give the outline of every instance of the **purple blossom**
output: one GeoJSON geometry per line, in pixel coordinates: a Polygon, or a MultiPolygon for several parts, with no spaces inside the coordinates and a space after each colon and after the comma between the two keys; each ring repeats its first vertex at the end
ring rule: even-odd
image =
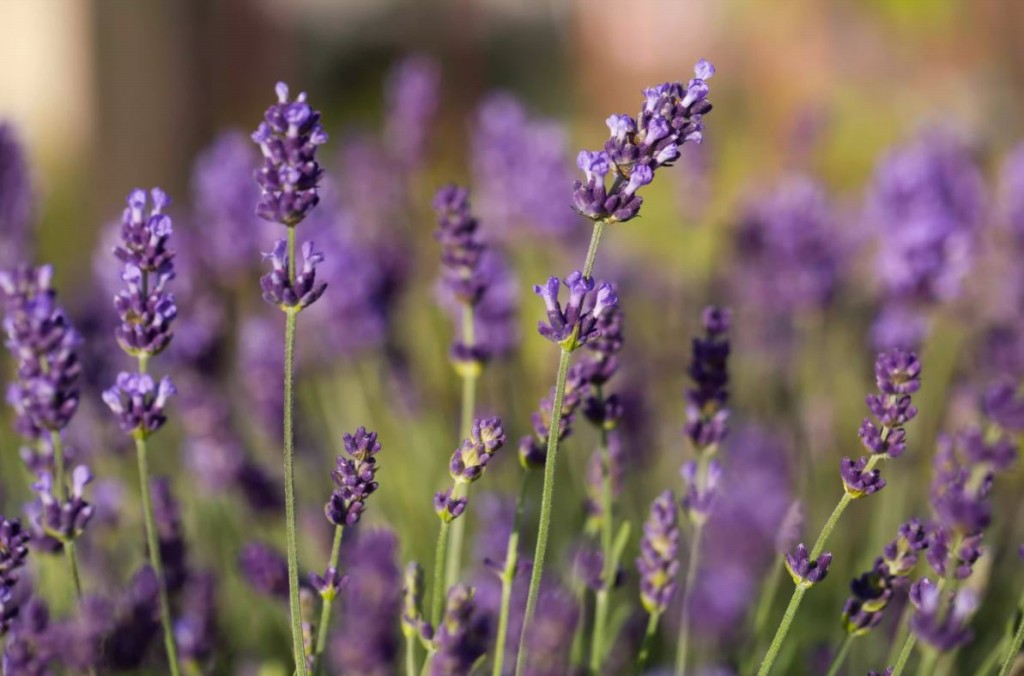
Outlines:
{"type": "Polygon", "coordinates": [[[840,463],[840,474],[846,493],[852,497],[857,498],[874,493],[885,487],[886,482],[881,476],[880,470],[876,469],[865,471],[869,459],[865,457],[859,458],[856,462],[845,456],[840,463]]]}
{"type": "Polygon", "coordinates": [[[706,81],[714,74],[714,67],[703,59],[695,65],[695,77],[685,86],[679,82],[662,84],[644,91],[645,101],[636,120],[626,115],[612,115],[606,122],[612,134],[601,152],[581,151],[576,164],[584,172],[586,181],[574,181],[573,208],[583,216],[592,220],[619,222],[630,220],[638,214],[642,201],[636,190],[652,181],[656,168],[669,165],[680,157],[679,148],[688,141],[699,143],[702,139],[703,115],[711,111],[706,81]],[[606,177],[612,173],[611,186],[606,185],[606,177]]]}
{"type": "Polygon", "coordinates": [[[882,560],[878,559],[871,570],[854,579],[850,586],[852,594],[845,602],[842,617],[844,628],[849,634],[856,636],[865,634],[879,624],[883,618],[883,611],[893,596],[894,590],[894,578],[889,573],[882,560]]]}
{"type": "Polygon", "coordinates": [[[156,384],[148,374],[122,372],[118,375],[114,386],[103,392],[103,400],[116,416],[123,432],[144,438],[157,431],[166,421],[164,410],[167,400],[177,392],[169,377],[164,377],[156,384]]]}
{"type": "MultiPolygon", "coordinates": [[[[554,387],[551,393],[540,402],[539,410],[532,414],[533,435],[522,437],[519,444],[519,456],[521,465],[525,468],[539,468],[544,466],[551,427],[554,416],[553,406],[554,402],[554,387]]],[[[570,366],[567,376],[565,391],[559,418],[558,439],[562,440],[571,435],[575,413],[582,401],[587,383],[584,370],[580,364],[570,366]]]]}
{"type": "Polygon", "coordinates": [[[169,246],[169,239],[173,232],[173,224],[171,218],[163,212],[170,204],[170,198],[161,188],[152,188],[149,197],[153,203],[148,215],[146,211],[148,204],[146,191],[137,188],[131,191],[127,198],[127,207],[123,210],[119,233],[119,241],[112,252],[126,267],[133,266],[144,272],[173,277],[173,261],[175,253],[169,246]]]}
{"type": "Polygon", "coordinates": [[[644,534],[640,543],[640,555],[637,559],[636,563],[640,578],[640,593],[641,601],[646,611],[651,614],[659,614],[665,612],[671,601],[676,588],[676,580],[679,566],[678,555],[680,534],[674,497],[671,491],[665,490],[652,503],[649,516],[643,527],[644,534]]]}
{"type": "Polygon", "coordinates": [[[562,676],[573,672],[570,666],[571,649],[575,632],[580,618],[579,604],[571,595],[557,587],[544,590],[538,598],[537,610],[526,633],[526,650],[525,673],[535,676],[562,676]]]}
{"type": "Polygon", "coordinates": [[[20,577],[20,571],[25,565],[28,553],[29,534],[22,528],[19,520],[0,517],[0,638],[6,634],[11,624],[18,616],[20,609],[20,599],[14,593],[16,585],[20,577]]]}
{"type": "Polygon", "coordinates": [[[52,287],[52,269],[49,265],[36,268],[22,266],[10,271],[0,271],[0,291],[6,308],[3,325],[6,336],[5,345],[17,361],[17,379],[9,387],[5,398],[15,412],[15,429],[24,437],[35,440],[65,428],[78,408],[79,400],[78,382],[81,372],[77,354],[81,339],[56,301],[56,293],[52,287]]]}
{"type": "Polygon", "coordinates": [[[260,278],[260,284],[264,300],[286,312],[297,312],[312,304],[322,296],[327,286],[326,282],[316,278],[316,268],[324,259],[323,254],[314,250],[314,242],[306,241],[301,248],[303,262],[300,269],[291,271],[287,241],[282,239],[276,241],[272,252],[263,254],[264,259],[271,262],[272,270],[260,278]]]}
{"type": "MultiPolygon", "coordinates": [[[[906,432],[903,426],[917,415],[917,408],[911,404],[911,395],[921,387],[921,365],[915,354],[897,348],[880,354],[875,362],[875,375],[879,393],[867,395],[866,403],[875,420],[864,418],[858,433],[863,447],[874,456],[893,458],[900,456],[906,448],[906,432]]],[[[856,498],[872,493],[884,487],[885,483],[877,470],[864,471],[871,460],[863,456],[856,463],[845,457],[841,464],[840,473],[847,493],[856,498]]]]}
{"type": "Polygon", "coordinates": [[[831,553],[827,552],[822,553],[817,559],[812,560],[807,549],[804,544],[800,543],[796,547],[793,553],[787,553],[785,559],[785,565],[795,584],[801,587],[809,587],[822,581],[826,577],[832,557],[831,553]]]}
{"type": "Polygon", "coordinates": [[[692,357],[689,374],[695,386],[686,391],[686,421],[685,432],[698,454],[712,453],[723,440],[728,432],[727,422],[729,417],[728,400],[728,359],[730,352],[730,344],[727,336],[731,321],[731,313],[729,309],[710,306],[703,311],[704,336],[692,340],[692,357]]]}
{"type": "Polygon", "coordinates": [[[681,468],[680,474],[683,480],[683,495],[681,499],[681,506],[688,519],[693,523],[698,524],[706,522],[717,496],[723,472],[720,463],[713,459],[708,462],[704,478],[701,480],[697,461],[687,461],[681,468]]]}
{"type": "Polygon", "coordinates": [[[450,475],[455,482],[467,484],[474,482],[485,472],[487,465],[497,451],[501,449],[506,441],[506,436],[500,418],[475,419],[469,436],[453,453],[449,466],[450,475]]]}
{"type": "Polygon", "coordinates": [[[487,616],[478,611],[473,600],[474,594],[473,589],[461,584],[457,584],[448,591],[443,618],[434,633],[435,652],[430,665],[432,676],[467,676],[478,659],[486,653],[490,630],[490,624],[487,616]]]}
{"type": "Polygon", "coordinates": [[[260,593],[282,599],[287,598],[288,590],[288,576],[287,563],[283,555],[267,545],[256,542],[250,542],[243,547],[238,558],[238,566],[241,574],[248,584],[260,593]]]}
{"type": "Polygon", "coordinates": [[[475,115],[470,153],[474,184],[483,219],[498,237],[508,238],[527,232],[563,237],[572,232],[578,223],[576,215],[565,202],[563,186],[571,181],[571,162],[568,152],[568,138],[563,126],[552,120],[530,118],[522,103],[509,93],[499,92],[488,96],[479,106],[475,115]]]}
{"type": "Polygon", "coordinates": [[[533,286],[534,293],[541,297],[545,303],[548,322],[539,322],[538,330],[541,335],[566,350],[572,351],[601,336],[597,325],[602,314],[617,306],[618,299],[613,286],[605,282],[599,286],[591,306],[587,303],[588,295],[594,290],[595,284],[593,279],[584,277],[580,271],[574,271],[562,282],[570,293],[563,310],[559,300],[560,283],[557,277],[551,277],[544,286],[538,285],[533,286]]]}
{"type": "Polygon", "coordinates": [[[435,493],[433,502],[435,511],[440,518],[447,523],[462,515],[465,510],[468,503],[468,499],[464,497],[460,498],[453,496],[453,487],[449,487],[448,489],[435,493]]]}
{"type": "Polygon", "coordinates": [[[986,417],[991,420],[1006,432],[1017,433],[1024,431],[1024,398],[1018,396],[1018,385],[1010,379],[1003,379],[994,383],[983,392],[981,406],[986,417]]]}
{"type": "Polygon", "coordinates": [[[969,589],[960,589],[946,594],[927,578],[923,578],[910,587],[910,599],[915,611],[911,619],[911,629],[922,642],[941,652],[949,652],[966,643],[972,638],[973,633],[967,625],[978,605],[978,600],[973,591],[969,589]]]}
{"type": "Polygon", "coordinates": [[[1019,246],[1024,244],[1024,143],[1018,143],[1008,154],[1002,166],[1000,181],[1002,204],[1007,222],[1012,233],[1016,236],[1019,246]]]}
{"type": "Polygon", "coordinates": [[[53,673],[52,668],[60,662],[61,648],[61,641],[57,633],[57,627],[51,623],[48,609],[43,601],[33,597],[27,604],[18,620],[13,625],[5,643],[2,662],[2,671],[6,674],[25,674],[31,676],[44,676],[53,673]]]}
{"type": "Polygon", "coordinates": [[[72,487],[66,501],[54,494],[53,477],[47,472],[42,473],[32,487],[38,499],[38,506],[33,510],[35,526],[48,536],[62,542],[68,542],[77,538],[83,533],[94,512],[94,507],[84,499],[84,487],[92,481],[92,475],[86,466],[80,464],[72,472],[72,487]]]}
{"type": "Polygon", "coordinates": [[[363,427],[359,427],[354,434],[344,434],[344,448],[350,457],[339,456],[332,477],[337,487],[332,494],[325,507],[325,514],[329,522],[337,526],[352,526],[359,522],[362,513],[365,509],[365,501],[378,487],[375,477],[377,471],[376,454],[382,449],[375,432],[369,432],[363,427]]]}
{"type": "Polygon", "coordinates": [[[431,132],[431,128],[439,106],[439,93],[442,74],[437,63],[426,55],[414,55],[404,59],[394,67],[388,79],[385,93],[387,112],[385,123],[384,138],[394,160],[407,174],[422,166],[431,132]]]}
{"type": "Polygon", "coordinates": [[[289,90],[286,84],[279,82],[275,89],[279,101],[267,109],[263,120],[251,137],[260,148],[263,155],[263,165],[256,173],[256,181],[262,190],[255,214],[266,220],[292,227],[300,223],[319,202],[318,188],[323,172],[316,159],[317,147],[327,141],[327,135],[320,124],[320,113],[311,107],[304,92],[293,101],[289,100],[289,90]]]}
{"type": "Polygon", "coordinates": [[[166,285],[173,277],[173,272],[164,271],[151,278],[148,273],[131,263],[126,262],[121,277],[126,286],[114,297],[114,305],[121,320],[115,331],[116,339],[123,350],[130,355],[134,356],[159,354],[167,347],[173,336],[171,325],[178,314],[174,296],[166,291],[166,285]]]}
{"type": "Polygon", "coordinates": [[[30,227],[33,214],[34,192],[24,150],[12,124],[0,120],[0,269],[5,269],[15,265],[19,261],[30,259],[31,237],[30,227]]]}

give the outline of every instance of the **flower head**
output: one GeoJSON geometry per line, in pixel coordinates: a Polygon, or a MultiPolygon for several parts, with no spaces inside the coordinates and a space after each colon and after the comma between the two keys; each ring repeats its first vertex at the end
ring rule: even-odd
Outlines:
{"type": "Polygon", "coordinates": [[[92,481],[92,475],[86,466],[80,464],[72,471],[72,488],[66,500],[54,494],[53,477],[47,472],[42,473],[32,487],[37,496],[38,504],[34,516],[35,525],[45,534],[63,543],[76,539],[81,535],[94,513],[94,507],[84,499],[84,487],[92,481]]]}
{"type": "Polygon", "coordinates": [[[504,445],[506,438],[500,418],[476,419],[469,436],[452,455],[449,467],[450,473],[454,481],[461,483],[471,483],[477,480],[484,472],[488,463],[496,452],[504,445]]]}
{"type": "Polygon", "coordinates": [[[303,261],[301,269],[291,270],[287,241],[283,239],[276,241],[272,252],[263,254],[264,259],[271,261],[272,271],[259,278],[264,300],[286,312],[295,312],[303,309],[312,304],[322,296],[328,285],[325,281],[317,280],[316,268],[324,259],[323,254],[314,250],[314,242],[308,241],[303,244],[301,250],[303,261]]]}
{"type": "Polygon", "coordinates": [[[570,291],[564,309],[559,300],[560,281],[555,277],[551,277],[544,286],[534,285],[533,290],[545,303],[548,321],[538,323],[538,331],[542,336],[559,345],[565,350],[572,351],[584,345],[589,341],[600,337],[600,331],[597,327],[598,320],[605,312],[612,312],[619,302],[613,286],[608,283],[603,283],[599,286],[591,304],[587,302],[596,285],[593,279],[584,277],[580,271],[574,271],[560,283],[570,291]]]}
{"type": "Polygon", "coordinates": [[[666,490],[657,497],[651,505],[650,514],[643,527],[644,533],[640,545],[641,553],[636,562],[640,578],[640,595],[643,606],[649,614],[662,613],[668,608],[674,594],[679,564],[678,559],[678,549],[680,534],[674,497],[670,491],[666,490]]]}
{"type": "Polygon", "coordinates": [[[475,590],[462,584],[457,584],[448,591],[443,619],[434,632],[434,643],[436,651],[431,662],[431,676],[467,675],[479,657],[486,653],[489,634],[489,618],[477,611],[473,598],[475,590]]]}
{"type": "Polygon", "coordinates": [[[816,559],[812,560],[804,543],[799,543],[793,553],[786,553],[785,564],[787,569],[797,586],[809,587],[822,581],[826,577],[832,557],[831,553],[824,552],[816,559]]]}
{"type": "Polygon", "coordinates": [[[359,522],[362,513],[365,509],[365,501],[378,487],[375,477],[377,471],[376,454],[382,449],[375,432],[369,432],[363,427],[359,427],[354,434],[345,434],[344,439],[344,448],[350,457],[339,456],[337,460],[336,467],[331,476],[337,486],[324,508],[328,521],[338,526],[352,526],[359,522]]]}
{"type": "Polygon", "coordinates": [[[252,138],[263,154],[263,164],[256,174],[256,181],[262,190],[255,214],[266,220],[293,227],[303,220],[319,202],[318,188],[323,172],[316,159],[317,147],[327,141],[327,136],[320,123],[320,113],[311,107],[304,92],[290,101],[288,85],[279,82],[276,86],[278,102],[270,106],[252,138]]]}
{"type": "Polygon", "coordinates": [[[169,377],[164,377],[157,383],[147,374],[121,372],[117,377],[115,385],[103,392],[103,400],[117,417],[122,431],[143,438],[158,430],[167,421],[163,410],[169,398],[177,392],[169,377]]]}

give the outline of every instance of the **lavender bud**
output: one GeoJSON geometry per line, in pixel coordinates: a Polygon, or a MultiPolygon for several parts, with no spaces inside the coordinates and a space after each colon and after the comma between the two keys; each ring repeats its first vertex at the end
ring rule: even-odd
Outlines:
{"type": "MultiPolygon", "coordinates": [[[[550,395],[541,401],[539,410],[532,415],[534,435],[523,437],[519,445],[519,456],[521,465],[527,469],[543,468],[546,460],[546,454],[554,413],[553,409],[554,387],[550,395]]],[[[563,440],[571,435],[575,412],[581,403],[584,391],[588,384],[586,377],[586,368],[581,364],[572,365],[567,373],[566,386],[559,418],[558,439],[563,440]]]]}
{"type": "Polygon", "coordinates": [[[333,601],[344,587],[347,585],[349,579],[347,575],[343,575],[340,571],[335,568],[328,566],[323,576],[316,573],[310,573],[309,578],[312,588],[319,594],[321,598],[327,601],[333,601]]]}
{"type": "Polygon", "coordinates": [[[453,453],[449,467],[450,475],[455,482],[468,484],[476,481],[484,472],[493,455],[505,444],[506,436],[502,427],[500,418],[494,417],[486,419],[478,419],[474,422],[469,438],[463,441],[461,446],[453,453]]]}
{"type": "Polygon", "coordinates": [[[293,101],[289,100],[289,89],[285,83],[277,83],[276,88],[278,102],[267,109],[263,121],[252,135],[252,140],[259,146],[264,158],[263,165],[256,173],[256,180],[262,190],[256,213],[260,218],[292,227],[300,223],[319,202],[318,188],[323,172],[316,159],[317,147],[327,141],[327,135],[320,124],[320,113],[311,107],[304,92],[293,101]]]}
{"type": "Polygon", "coordinates": [[[845,491],[851,498],[856,499],[876,492],[885,487],[886,483],[878,469],[873,469],[867,472],[864,471],[868,462],[868,458],[862,457],[855,462],[848,457],[841,460],[840,467],[840,473],[845,491]]]}
{"type": "Polygon", "coordinates": [[[640,578],[640,591],[641,601],[646,611],[651,614],[662,613],[668,608],[676,588],[676,579],[679,567],[678,550],[680,535],[674,498],[671,491],[666,490],[657,497],[651,505],[650,516],[644,524],[644,533],[640,545],[641,553],[636,562],[640,578]]]}
{"type": "Polygon", "coordinates": [[[20,571],[25,565],[28,553],[28,544],[30,537],[17,519],[9,520],[0,516],[0,638],[6,634],[12,621],[17,618],[20,608],[19,600],[14,593],[14,588],[20,577],[20,571]]]}
{"type": "Polygon", "coordinates": [[[452,496],[453,486],[444,491],[436,492],[434,498],[434,505],[435,511],[442,520],[446,522],[450,522],[462,515],[468,503],[468,498],[457,498],[452,496]]]}
{"type": "Polygon", "coordinates": [[[795,584],[799,587],[808,588],[821,581],[826,577],[832,557],[831,553],[824,552],[815,560],[811,560],[807,549],[804,544],[800,542],[793,553],[786,554],[785,565],[795,584]]]}
{"type": "Polygon", "coordinates": [[[562,282],[570,292],[564,310],[559,301],[559,280],[552,276],[544,286],[537,285],[533,287],[534,292],[543,299],[546,307],[548,322],[539,322],[538,330],[541,335],[566,350],[572,352],[590,341],[600,337],[600,331],[597,327],[598,320],[604,312],[612,312],[617,305],[618,299],[612,284],[602,283],[599,287],[590,309],[585,307],[588,296],[595,288],[594,280],[584,277],[580,271],[574,271],[562,282]]]}
{"type": "Polygon", "coordinates": [[[84,499],[84,487],[92,481],[92,475],[85,466],[79,465],[72,471],[72,488],[67,500],[63,501],[54,495],[53,479],[49,473],[43,472],[32,486],[37,496],[39,508],[35,515],[35,525],[47,535],[61,542],[68,542],[75,539],[81,535],[94,513],[94,507],[84,499]]]}
{"type": "Polygon", "coordinates": [[[264,300],[286,312],[297,312],[311,305],[321,297],[326,289],[327,283],[316,278],[316,266],[324,260],[323,254],[315,251],[313,241],[306,241],[301,249],[303,260],[301,270],[291,271],[288,253],[288,246],[286,240],[282,239],[276,242],[272,251],[263,255],[264,260],[271,260],[272,270],[260,278],[260,283],[264,300]]]}
{"type": "Polygon", "coordinates": [[[377,468],[375,455],[381,450],[381,445],[377,440],[377,434],[360,426],[353,435],[347,434],[343,437],[345,450],[351,457],[338,456],[336,468],[332,473],[332,478],[337,486],[326,505],[325,512],[328,521],[337,526],[349,526],[357,524],[365,507],[365,501],[378,487],[375,477],[377,468]]]}
{"type": "Polygon", "coordinates": [[[168,400],[176,391],[169,377],[163,377],[157,385],[148,374],[120,372],[114,386],[104,391],[102,396],[103,400],[117,417],[122,431],[139,438],[145,438],[159,429],[166,421],[164,408],[168,400]]]}
{"type": "Polygon", "coordinates": [[[683,465],[680,472],[683,479],[684,488],[681,503],[682,509],[692,523],[697,524],[702,524],[706,522],[710,513],[717,494],[722,475],[721,465],[714,459],[708,462],[704,483],[702,487],[698,475],[699,470],[697,461],[689,461],[683,465]]]}
{"type": "Polygon", "coordinates": [[[906,576],[911,572],[918,560],[918,552],[928,547],[928,532],[920,521],[916,518],[908,521],[900,526],[897,537],[883,548],[883,558],[891,575],[898,576],[906,576]]]}
{"type": "Polygon", "coordinates": [[[163,212],[170,204],[170,200],[166,193],[159,188],[153,188],[150,192],[152,207],[147,215],[147,193],[141,189],[134,189],[127,198],[127,206],[123,211],[118,243],[113,250],[114,255],[127,267],[133,266],[146,273],[151,273],[161,276],[167,275],[173,278],[173,259],[176,253],[168,247],[170,237],[173,232],[173,225],[170,217],[163,212]]]}
{"type": "Polygon", "coordinates": [[[430,628],[422,614],[422,605],[425,588],[424,583],[424,572],[421,566],[416,562],[410,562],[404,570],[402,594],[403,598],[403,610],[401,619],[402,631],[405,637],[409,639],[419,636],[429,639],[430,628]]]}

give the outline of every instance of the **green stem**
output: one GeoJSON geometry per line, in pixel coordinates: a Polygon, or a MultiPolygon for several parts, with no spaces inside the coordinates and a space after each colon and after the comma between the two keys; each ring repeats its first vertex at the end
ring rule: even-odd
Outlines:
{"type": "Polygon", "coordinates": [[[660,613],[650,613],[649,619],[638,657],[637,664],[637,673],[642,674],[646,666],[653,641],[656,634],[660,617],[660,613]]]}
{"type": "MultiPolygon", "coordinates": [[[[466,519],[457,519],[452,525],[450,539],[450,544],[447,555],[445,581],[445,587],[449,588],[457,582],[460,572],[463,543],[465,535],[466,519]]],[[[473,375],[464,375],[463,379],[460,433],[463,439],[468,438],[471,432],[474,421],[477,377],[473,375]]]]}
{"type": "Polygon", "coordinates": [[[592,234],[582,273],[585,278],[590,278],[596,261],[596,257],[602,234],[605,226],[605,222],[600,220],[594,222],[592,234]]]}
{"type": "Polygon", "coordinates": [[[526,659],[526,637],[536,607],[548,541],[553,501],[554,482],[563,402],[571,353],[563,348],[560,354],[552,410],[551,423],[549,429],[547,450],[545,460],[541,507],[539,518],[538,534],[529,587],[522,631],[520,637],[516,672],[517,676],[524,674],[526,659]]]}
{"type": "Polygon", "coordinates": [[[837,676],[845,660],[853,642],[854,635],[847,633],[831,664],[826,676],[837,676]]]}
{"type": "Polygon", "coordinates": [[[912,604],[907,603],[904,607],[894,636],[886,660],[886,664],[894,664],[898,658],[900,649],[901,649],[909,631],[909,624],[913,608],[912,604]]]}
{"type": "MultiPolygon", "coordinates": [[[[1024,618],[1022,618],[1007,651],[998,676],[1008,676],[1024,641],[1024,618]]],[[[1022,596],[1018,607],[1024,609],[1024,594],[1022,596]]]]}
{"type": "Polygon", "coordinates": [[[148,549],[151,563],[158,583],[159,610],[164,636],[164,642],[171,674],[175,676],[180,675],[177,651],[175,642],[159,544],[149,486],[149,475],[146,440],[141,433],[135,436],[143,510],[148,549]]]}
{"type": "Polygon", "coordinates": [[[505,564],[501,577],[502,583],[502,592],[497,635],[496,639],[493,672],[493,676],[502,676],[510,610],[512,590],[518,563],[518,548],[521,523],[526,497],[529,475],[529,471],[524,471],[516,504],[513,526],[507,544],[505,564]]]}
{"type": "Polygon", "coordinates": [[[916,643],[916,635],[911,632],[907,637],[904,643],[891,676],[900,676],[902,673],[912,653],[916,643]]]}
{"type": "MultiPolygon", "coordinates": [[[[834,529],[843,513],[853,499],[848,493],[844,492],[844,494],[821,531],[810,554],[811,561],[815,560],[822,552],[827,541],[834,529]]],[[[873,463],[870,460],[864,472],[870,472],[873,467],[873,463]]],[[[879,456],[876,456],[871,459],[873,460],[879,456]]]]}
{"type": "Polygon", "coordinates": [[[405,658],[405,667],[407,676],[416,676],[416,637],[407,635],[405,638],[406,643],[405,658]]]}
{"type": "Polygon", "coordinates": [[[932,676],[935,672],[935,667],[939,657],[939,652],[933,649],[924,651],[917,672],[921,676],[932,676]]]}
{"type": "MultiPolygon", "coordinates": [[[[314,654],[314,674],[320,673],[321,667],[321,657],[324,651],[329,631],[332,605],[334,598],[332,594],[323,599],[321,614],[314,654]]],[[[336,525],[328,567],[326,573],[334,573],[337,569],[342,539],[345,526],[336,525]]]]}
{"type": "Polygon", "coordinates": [[[682,606],[675,671],[676,676],[685,675],[688,655],[690,615],[689,608],[691,594],[695,584],[701,545],[703,524],[696,524],[692,536],[682,600],[682,606]]]}
{"type": "Polygon", "coordinates": [[[794,592],[787,607],[781,623],[770,646],[766,655],[761,664],[758,672],[758,676],[767,676],[770,672],[772,666],[781,648],[782,644],[799,607],[807,588],[802,586],[797,586],[794,592]]]}
{"type": "MultiPolygon", "coordinates": [[[[62,502],[68,500],[68,492],[65,482],[65,463],[63,443],[59,432],[55,430],[50,432],[53,453],[57,496],[62,502]]],[[[83,596],[81,579],[77,557],[75,544],[72,539],[64,543],[64,548],[71,571],[76,597],[80,602],[83,596]]]]}
{"type": "Polygon", "coordinates": [[[768,582],[764,588],[756,612],[754,622],[754,636],[761,636],[763,629],[767,623],[771,608],[779,586],[783,579],[785,566],[777,563],[774,567],[768,582]]]}
{"type": "Polygon", "coordinates": [[[432,590],[432,607],[431,616],[432,626],[437,627],[442,616],[444,603],[444,574],[450,527],[450,522],[442,520],[438,535],[435,552],[434,576],[432,590]]]}
{"type": "MultiPolygon", "coordinates": [[[[602,426],[600,432],[600,443],[599,452],[601,456],[602,488],[601,500],[602,504],[601,537],[603,564],[601,587],[597,592],[590,660],[590,672],[597,673],[605,651],[605,633],[611,588],[614,583],[617,562],[613,560],[613,545],[614,529],[612,472],[607,430],[602,426]]],[[[602,399],[602,392],[598,387],[597,398],[602,399]]]]}
{"type": "MultiPolygon", "coordinates": [[[[307,670],[303,637],[299,587],[297,531],[295,500],[293,411],[294,407],[294,358],[296,323],[297,312],[289,309],[286,314],[284,378],[283,439],[283,454],[286,516],[287,561],[288,567],[290,620],[293,644],[293,656],[298,676],[306,676],[307,670]]],[[[289,256],[294,260],[294,229],[289,227],[289,256]]],[[[290,274],[294,274],[294,266],[290,266],[290,274]]]]}

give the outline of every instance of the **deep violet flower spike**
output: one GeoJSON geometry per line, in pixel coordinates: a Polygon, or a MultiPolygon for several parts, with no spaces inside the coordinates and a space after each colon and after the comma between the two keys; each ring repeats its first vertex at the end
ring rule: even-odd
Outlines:
{"type": "Polygon", "coordinates": [[[915,353],[896,348],[879,354],[874,368],[879,392],[866,397],[867,406],[876,419],[864,418],[858,434],[865,449],[873,454],[896,458],[905,450],[905,431],[902,427],[917,415],[917,408],[911,404],[911,395],[919,390],[921,382],[921,365],[915,353]]]}
{"type": "Polygon", "coordinates": [[[271,261],[272,271],[259,278],[264,300],[286,312],[297,312],[309,306],[321,297],[326,289],[327,283],[316,278],[316,266],[324,260],[323,254],[315,251],[313,241],[303,243],[301,251],[303,260],[301,269],[291,272],[288,254],[288,246],[286,240],[282,239],[276,242],[272,252],[263,254],[264,260],[271,261]]]}
{"type": "Polygon", "coordinates": [[[50,266],[33,267],[21,266],[9,271],[0,271],[0,293],[5,311],[3,326],[6,336],[5,345],[17,361],[16,379],[8,388],[5,399],[15,412],[15,429],[27,439],[38,439],[48,436],[46,432],[64,429],[77,410],[79,399],[78,382],[81,370],[77,354],[82,340],[57,302],[56,293],[52,287],[52,270],[50,266]]]}
{"type": "Polygon", "coordinates": [[[117,377],[115,385],[103,392],[103,400],[118,418],[122,431],[143,439],[156,431],[166,422],[165,407],[170,397],[177,392],[169,377],[164,377],[156,384],[148,374],[121,372],[117,377]]]}
{"type": "Polygon", "coordinates": [[[559,300],[560,283],[556,277],[551,277],[544,286],[535,285],[532,290],[544,300],[547,316],[547,322],[539,322],[538,331],[544,337],[568,351],[573,351],[591,341],[600,337],[600,331],[597,327],[598,318],[606,312],[611,312],[619,304],[613,285],[603,282],[598,288],[591,307],[585,307],[588,297],[595,287],[593,279],[587,278],[579,271],[573,271],[562,283],[570,291],[564,309],[559,300]]]}
{"type": "Polygon", "coordinates": [[[636,217],[642,204],[642,198],[636,194],[638,189],[652,181],[657,168],[670,165],[680,157],[680,147],[687,142],[701,142],[703,131],[702,116],[711,111],[706,80],[714,74],[714,68],[706,61],[700,60],[695,67],[695,77],[685,86],[679,82],[664,84],[644,90],[645,101],[637,119],[624,115],[613,115],[606,120],[611,134],[602,151],[581,151],[576,161],[586,179],[574,181],[572,206],[579,214],[594,221],[623,222],[636,217]],[[605,179],[610,173],[612,177],[610,186],[605,179]]]}
{"type": "Polygon", "coordinates": [[[318,188],[323,172],[316,158],[318,146],[327,142],[327,136],[320,123],[320,113],[311,107],[304,92],[290,101],[288,85],[279,82],[275,89],[279,101],[267,109],[263,120],[251,137],[263,153],[263,165],[256,173],[256,180],[262,192],[255,213],[266,220],[293,227],[302,221],[319,202],[318,188]]]}
{"type": "Polygon", "coordinates": [[[821,581],[826,577],[832,557],[831,553],[825,551],[815,560],[810,559],[809,552],[803,543],[799,543],[793,553],[787,553],[785,559],[786,568],[797,586],[808,588],[821,581]]]}
{"type": "Polygon", "coordinates": [[[349,457],[339,456],[332,477],[337,487],[333,492],[325,507],[325,514],[329,522],[337,526],[352,526],[359,522],[362,513],[365,509],[365,501],[378,487],[375,477],[377,471],[376,454],[382,449],[376,433],[367,431],[364,427],[359,427],[354,434],[345,434],[344,439],[344,448],[349,457]]]}
{"type": "Polygon", "coordinates": [[[731,309],[709,306],[703,311],[704,336],[693,339],[691,363],[689,373],[694,385],[686,391],[686,419],[685,432],[698,454],[713,453],[727,435],[729,413],[728,404],[728,359],[731,347],[727,336],[731,323],[731,309]]]}
{"type": "Polygon", "coordinates": [[[148,199],[145,191],[141,189],[133,189],[127,199],[127,206],[123,212],[119,234],[121,239],[114,248],[113,254],[126,265],[132,265],[148,273],[167,274],[173,276],[173,259],[176,253],[168,247],[169,239],[173,232],[172,220],[164,211],[170,204],[170,198],[161,188],[152,188],[148,199]],[[149,208],[149,200],[153,204],[149,208]]]}
{"type": "Polygon", "coordinates": [[[640,578],[640,591],[641,601],[648,614],[662,614],[670,604],[676,588],[676,580],[679,566],[678,553],[680,535],[675,501],[671,491],[666,490],[657,497],[651,506],[649,518],[644,524],[640,548],[641,553],[636,562],[640,578]]]}
{"type": "Polygon", "coordinates": [[[455,451],[452,456],[449,467],[451,477],[455,482],[468,484],[478,480],[486,470],[487,465],[497,451],[501,449],[507,439],[499,417],[475,420],[470,435],[455,451]]]}
{"type": "Polygon", "coordinates": [[[489,634],[489,617],[477,611],[473,598],[475,590],[462,584],[457,584],[448,591],[443,619],[434,634],[435,653],[431,661],[431,676],[468,675],[476,660],[486,653],[489,634]]]}

